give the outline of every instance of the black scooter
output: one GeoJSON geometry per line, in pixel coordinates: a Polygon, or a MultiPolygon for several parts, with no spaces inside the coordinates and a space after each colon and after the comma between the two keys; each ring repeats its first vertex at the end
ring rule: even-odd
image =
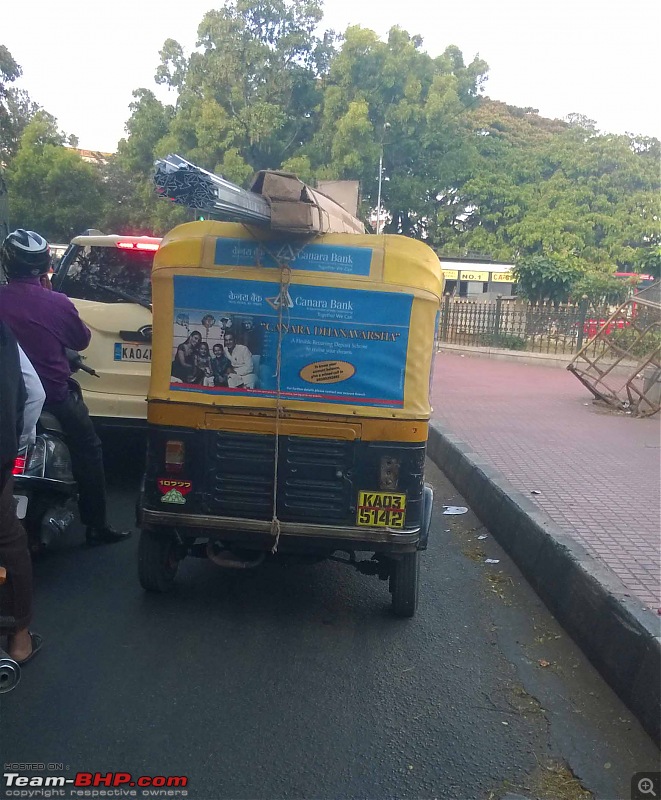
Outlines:
{"type": "MultiPolygon", "coordinates": [[[[49,412],[42,412],[37,425],[36,441],[18,455],[14,469],[14,496],[17,514],[27,531],[30,550],[34,555],[47,548],[52,541],[62,536],[74,521],[74,506],[77,499],[77,485],[73,477],[71,459],[64,432],[58,420],[49,412]]],[[[97,373],[85,364],[79,353],[71,350],[65,350],[73,371],[83,370],[89,374],[98,377],[97,373]]],[[[77,382],[70,378],[71,384],[75,391],[82,392],[77,382]]]]}

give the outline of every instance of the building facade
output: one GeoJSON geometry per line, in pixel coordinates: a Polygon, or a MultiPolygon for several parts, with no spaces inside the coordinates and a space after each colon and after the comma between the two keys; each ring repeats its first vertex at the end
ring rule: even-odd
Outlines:
{"type": "Polygon", "coordinates": [[[515,294],[515,283],[512,273],[513,264],[509,263],[473,259],[449,258],[441,256],[440,259],[445,279],[445,285],[444,292],[452,296],[466,299],[487,301],[496,299],[498,295],[509,298],[515,294]]]}

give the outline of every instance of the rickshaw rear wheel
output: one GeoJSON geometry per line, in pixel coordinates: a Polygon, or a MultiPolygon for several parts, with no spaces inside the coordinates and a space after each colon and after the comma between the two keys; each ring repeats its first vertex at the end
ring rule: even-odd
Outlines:
{"type": "Polygon", "coordinates": [[[140,584],[145,590],[154,592],[165,593],[172,589],[180,560],[179,546],[173,535],[162,530],[143,530],[140,537],[138,553],[138,569],[140,584]]]}
{"type": "Polygon", "coordinates": [[[392,562],[389,586],[392,594],[392,609],[395,615],[402,617],[413,617],[418,607],[419,587],[419,552],[404,554],[401,559],[392,562]]]}

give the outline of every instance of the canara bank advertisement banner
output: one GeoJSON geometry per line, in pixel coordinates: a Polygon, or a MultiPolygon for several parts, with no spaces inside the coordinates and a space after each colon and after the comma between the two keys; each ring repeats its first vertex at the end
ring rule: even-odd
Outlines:
{"type": "Polygon", "coordinates": [[[335,245],[308,244],[298,249],[289,242],[266,241],[262,243],[244,239],[218,238],[216,242],[214,263],[218,265],[276,267],[284,261],[294,270],[305,270],[315,272],[331,272],[355,275],[369,275],[372,257],[372,248],[335,245]]]}
{"type": "Polygon", "coordinates": [[[281,336],[280,395],[285,399],[399,407],[403,405],[405,371],[410,319],[413,297],[409,294],[291,284],[285,289],[275,282],[176,276],[174,280],[174,333],[170,389],[178,391],[199,392],[214,394],[277,397],[277,345],[281,336]]]}

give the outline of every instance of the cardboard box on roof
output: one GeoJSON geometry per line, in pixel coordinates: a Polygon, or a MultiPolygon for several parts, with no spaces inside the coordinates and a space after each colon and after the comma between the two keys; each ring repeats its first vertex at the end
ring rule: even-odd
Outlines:
{"type": "Polygon", "coordinates": [[[330,198],[306,185],[294,174],[278,171],[264,170],[258,173],[250,189],[267,200],[271,209],[271,229],[295,233],[366,233],[363,223],[330,198]]]}
{"type": "Polygon", "coordinates": [[[315,189],[338,203],[349,213],[355,216],[357,216],[360,198],[360,186],[359,181],[343,180],[317,180],[315,189]]]}

